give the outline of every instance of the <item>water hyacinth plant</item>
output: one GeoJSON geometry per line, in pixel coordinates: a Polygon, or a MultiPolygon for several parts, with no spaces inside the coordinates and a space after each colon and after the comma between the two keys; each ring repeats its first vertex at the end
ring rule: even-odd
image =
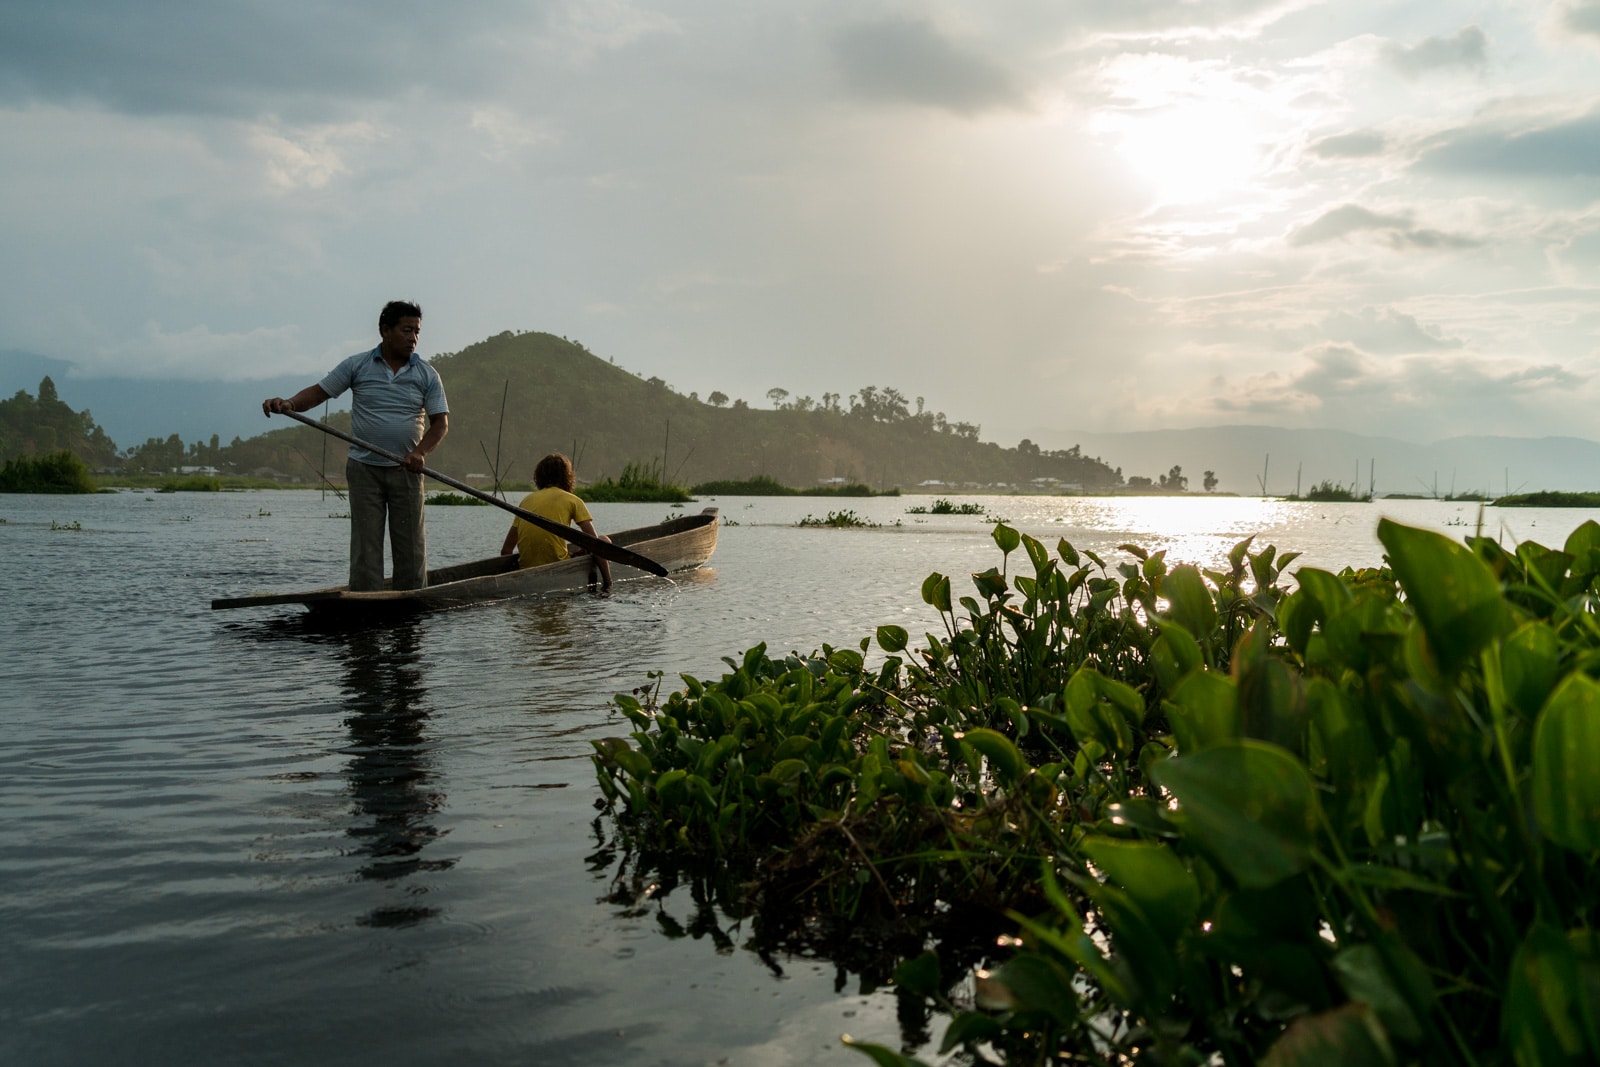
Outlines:
{"type": "MultiPolygon", "coordinates": [[[[938,1050],[976,1062],[1308,1065],[1338,1063],[1578,1064],[1600,1059],[1600,682],[1600,629],[1594,612],[1600,525],[1585,522],[1559,549],[1450,538],[1382,521],[1386,568],[1283,574],[1293,556],[1240,543],[1221,572],[1174,565],[1133,545],[1115,566],[1061,541],[1055,552],[1003,525],[993,531],[1003,566],[971,577],[976,595],[956,596],[950,578],[932,574],[921,591],[942,622],[920,645],[894,626],[855,647],[775,660],[755,647],[718,680],[618,700],[635,731],[596,744],[600,787],[629,845],[749,875],[741,899],[779,946],[821,932],[893,931],[879,943],[903,999],[949,1017],[938,1050]],[[978,956],[951,940],[952,916],[1000,918],[1009,928],[978,956]]],[[[912,1064],[908,1051],[860,1045],[879,1064],[912,1064]]]]}

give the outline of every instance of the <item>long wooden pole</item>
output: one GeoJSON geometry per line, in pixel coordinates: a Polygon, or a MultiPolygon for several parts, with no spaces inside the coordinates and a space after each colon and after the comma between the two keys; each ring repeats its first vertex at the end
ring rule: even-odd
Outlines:
{"type": "MultiPolygon", "coordinates": [[[[599,557],[664,577],[668,573],[662,565],[636,552],[525,510],[424,465],[421,472],[427,476],[505,510],[599,557]]],[[[281,414],[402,465],[404,457],[359,439],[327,424],[307,417],[297,412],[286,411],[281,414]]]]}

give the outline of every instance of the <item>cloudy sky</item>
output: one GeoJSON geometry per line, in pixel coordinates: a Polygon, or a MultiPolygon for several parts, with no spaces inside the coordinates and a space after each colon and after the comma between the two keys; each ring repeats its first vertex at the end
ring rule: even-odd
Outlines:
{"type": "Polygon", "coordinates": [[[424,352],[452,351],[502,330],[549,330],[686,393],[719,390],[763,407],[772,387],[810,396],[891,385],[1006,445],[1023,436],[1064,448],[1071,432],[1242,424],[1334,428],[1425,441],[1460,433],[1598,436],[1600,388],[1600,0],[1117,0],[592,0],[477,0],[463,5],[382,0],[0,0],[1,347],[72,361],[75,376],[207,380],[319,375],[341,356],[374,344],[377,307],[398,295],[425,306],[424,352]]]}

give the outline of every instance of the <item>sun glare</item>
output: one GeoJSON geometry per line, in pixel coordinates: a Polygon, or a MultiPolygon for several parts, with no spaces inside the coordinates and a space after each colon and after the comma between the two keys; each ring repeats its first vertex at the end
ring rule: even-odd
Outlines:
{"type": "Polygon", "coordinates": [[[1265,159],[1266,130],[1259,128],[1263,104],[1259,90],[1245,83],[1238,73],[1218,64],[1186,61],[1172,56],[1123,56],[1102,69],[1109,104],[1098,112],[1092,127],[1104,136],[1132,173],[1162,203],[1210,202],[1247,189],[1261,172],[1265,159]]]}
{"type": "Polygon", "coordinates": [[[1158,199],[1167,203],[1189,203],[1211,201],[1247,187],[1259,169],[1261,154],[1247,123],[1237,109],[1221,104],[1184,104],[1149,113],[1119,115],[1115,130],[1117,150],[1138,178],[1147,184],[1158,199]]]}

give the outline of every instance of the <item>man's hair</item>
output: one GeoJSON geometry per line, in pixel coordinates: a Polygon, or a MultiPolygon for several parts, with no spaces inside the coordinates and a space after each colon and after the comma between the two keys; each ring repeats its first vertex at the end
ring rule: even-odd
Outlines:
{"type": "Polygon", "coordinates": [[[554,453],[542,458],[536,466],[534,476],[536,487],[542,489],[554,486],[571,493],[575,487],[575,472],[569,459],[564,454],[554,453]]]}
{"type": "Polygon", "coordinates": [[[419,305],[405,301],[392,301],[385,305],[380,314],[379,327],[381,331],[397,325],[401,319],[408,317],[422,318],[422,311],[419,305]]]}

